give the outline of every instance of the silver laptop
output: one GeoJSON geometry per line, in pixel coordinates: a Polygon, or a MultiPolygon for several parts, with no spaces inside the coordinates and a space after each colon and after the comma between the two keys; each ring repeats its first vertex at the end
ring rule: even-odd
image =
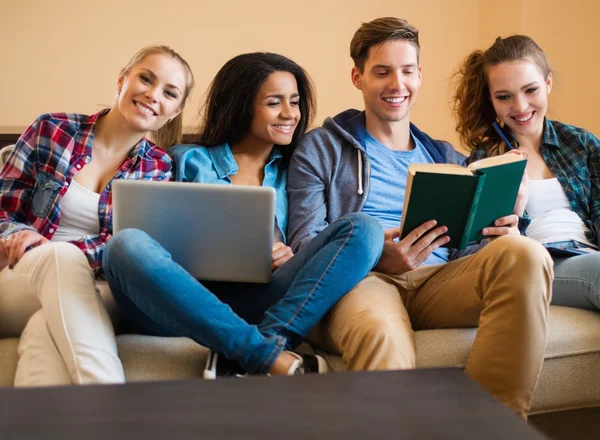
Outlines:
{"type": "Polygon", "coordinates": [[[116,180],[113,184],[113,232],[129,228],[135,228],[146,232],[169,252],[173,259],[197,279],[205,280],[264,283],[270,281],[274,224],[275,193],[274,188],[174,182],[161,182],[126,180],[116,180]]]}

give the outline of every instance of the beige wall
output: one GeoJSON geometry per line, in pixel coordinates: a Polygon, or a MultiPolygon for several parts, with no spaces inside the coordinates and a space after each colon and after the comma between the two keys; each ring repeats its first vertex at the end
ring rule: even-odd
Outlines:
{"type": "Polygon", "coordinates": [[[275,51],[291,57],[307,69],[316,83],[319,103],[317,122],[348,107],[362,108],[361,95],[351,86],[348,47],[353,33],[361,22],[385,15],[402,16],[421,29],[424,80],[413,120],[433,136],[456,142],[448,101],[448,80],[459,61],[472,49],[489,45],[496,36],[515,32],[530,33],[545,48],[558,71],[559,83],[552,96],[554,115],[568,122],[584,126],[600,135],[600,123],[593,110],[599,93],[594,86],[600,60],[590,55],[600,43],[598,33],[591,30],[600,17],[600,7],[592,0],[551,1],[531,0],[509,0],[496,4],[487,0],[310,0],[286,4],[279,1],[255,0],[171,0],[159,3],[146,0],[105,0],[98,2],[83,0],[0,0],[0,83],[3,89],[0,100],[0,128],[10,126],[25,127],[39,114],[51,111],[90,112],[111,103],[119,70],[136,50],[144,45],[157,43],[171,45],[191,63],[198,85],[186,109],[185,124],[192,127],[201,96],[212,77],[225,61],[238,53],[261,50],[275,51]]]}

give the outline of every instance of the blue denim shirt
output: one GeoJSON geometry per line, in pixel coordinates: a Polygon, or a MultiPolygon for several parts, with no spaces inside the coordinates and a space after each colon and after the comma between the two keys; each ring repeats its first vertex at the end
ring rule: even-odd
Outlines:
{"type": "MultiPolygon", "coordinates": [[[[191,144],[175,146],[169,152],[175,163],[175,177],[176,181],[231,185],[230,175],[237,174],[238,166],[228,144],[224,144],[209,148],[191,144]]],[[[288,205],[286,188],[287,178],[287,170],[282,169],[281,164],[282,154],[274,147],[264,170],[264,178],[261,186],[273,187],[276,192],[275,221],[276,231],[276,240],[280,240],[277,235],[281,235],[281,241],[286,242],[288,205]]]]}

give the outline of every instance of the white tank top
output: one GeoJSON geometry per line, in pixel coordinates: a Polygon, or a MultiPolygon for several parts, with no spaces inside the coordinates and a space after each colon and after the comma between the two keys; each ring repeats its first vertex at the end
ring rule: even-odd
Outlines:
{"type": "Polygon", "coordinates": [[[60,203],[60,212],[61,216],[60,223],[51,241],[75,241],[86,235],[99,234],[100,230],[98,210],[100,195],[77,184],[75,180],[71,180],[70,186],[60,203]]]}
{"type": "Polygon", "coordinates": [[[557,178],[540,180],[530,180],[530,193],[526,209],[529,216],[532,220],[526,231],[526,235],[538,241],[543,244],[548,243],[573,240],[595,247],[586,237],[585,233],[589,230],[583,221],[571,208],[565,193],[557,178]]]}

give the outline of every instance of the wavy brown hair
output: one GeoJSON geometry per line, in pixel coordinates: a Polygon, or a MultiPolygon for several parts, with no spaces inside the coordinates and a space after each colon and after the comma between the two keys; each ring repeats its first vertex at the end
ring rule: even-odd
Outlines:
{"type": "Polygon", "coordinates": [[[456,121],[456,130],[464,147],[469,150],[478,149],[484,149],[490,156],[504,153],[507,149],[501,138],[492,125],[497,119],[491,100],[487,76],[489,68],[503,62],[519,60],[529,60],[536,64],[546,80],[552,72],[550,65],[544,52],[531,38],[523,35],[514,35],[506,38],[498,37],[492,46],[485,51],[477,50],[468,55],[453,76],[453,87],[455,91],[452,97],[452,108],[456,121]]]}

